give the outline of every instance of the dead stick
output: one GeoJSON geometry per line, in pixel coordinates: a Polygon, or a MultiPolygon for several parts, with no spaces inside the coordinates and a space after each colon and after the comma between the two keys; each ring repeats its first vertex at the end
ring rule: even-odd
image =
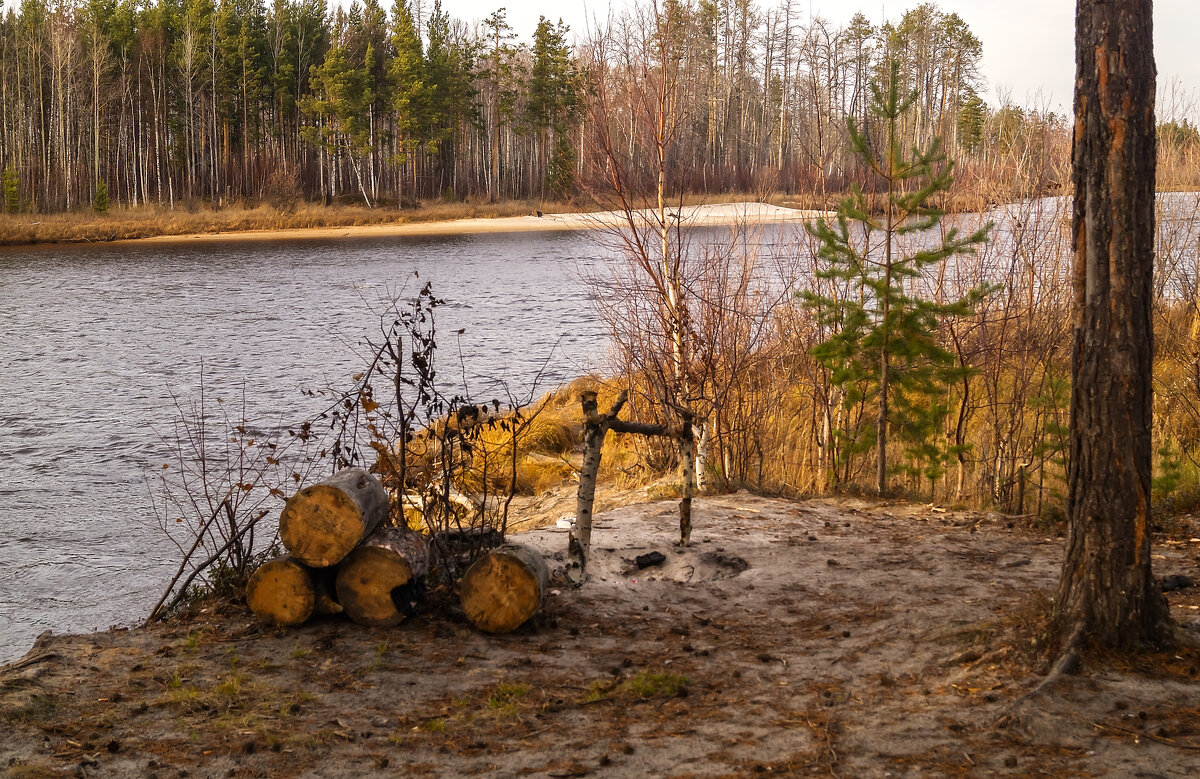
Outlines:
{"type": "Polygon", "coordinates": [[[1134,736],[1136,738],[1145,738],[1160,743],[1181,749],[1188,750],[1200,751],[1200,745],[1176,741],[1149,733],[1134,730],[1114,725],[1110,725],[1099,723],[1092,723],[1093,727],[1099,730],[1108,730],[1134,736]]]}

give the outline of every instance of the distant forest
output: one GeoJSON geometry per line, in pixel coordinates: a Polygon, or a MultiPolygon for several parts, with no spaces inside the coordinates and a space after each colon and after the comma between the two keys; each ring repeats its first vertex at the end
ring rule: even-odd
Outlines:
{"type": "MultiPolygon", "coordinates": [[[[911,143],[923,146],[938,135],[960,167],[959,178],[986,199],[1057,192],[1066,185],[1067,126],[1063,115],[1011,105],[991,108],[982,100],[981,43],[961,18],[927,3],[880,27],[860,13],[843,28],[800,13],[807,4],[788,0],[766,9],[749,0],[673,0],[636,7],[585,33],[544,18],[524,41],[498,10],[473,26],[448,16],[439,4],[399,3],[389,12],[376,0],[330,9],[325,0],[75,0],[23,0],[0,24],[0,141],[5,211],[53,211],[90,208],[97,199],[125,206],[221,203],[247,198],[283,203],[304,199],[404,203],[422,198],[559,199],[603,190],[607,171],[590,129],[599,120],[635,133],[647,80],[659,85],[668,107],[673,194],[736,192],[824,193],[841,191],[855,174],[845,120],[853,116],[870,132],[870,84],[894,58],[917,102],[903,131],[911,143]]],[[[1187,124],[1174,126],[1175,134],[1190,146],[1196,131],[1187,124]]]]}

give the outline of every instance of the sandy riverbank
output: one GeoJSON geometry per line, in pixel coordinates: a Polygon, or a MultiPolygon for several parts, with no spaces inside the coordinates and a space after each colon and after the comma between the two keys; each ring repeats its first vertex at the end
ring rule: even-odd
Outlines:
{"type": "MultiPolygon", "coordinates": [[[[331,618],[286,631],[261,628],[241,606],[161,625],[80,636],[45,636],[23,660],[0,669],[0,771],[12,776],[214,777],[498,776],[572,777],[919,776],[1193,776],[1200,742],[1199,655],[1191,649],[1085,661],[1082,673],[1068,677],[1034,701],[1021,698],[1046,672],[1036,646],[1061,563],[1062,539],[1016,518],[923,506],[842,499],[793,502],[740,494],[697,499],[693,547],[676,548],[677,503],[639,503],[596,515],[591,579],[578,591],[554,583],[544,614],[509,636],[488,636],[471,629],[459,612],[427,608],[398,628],[364,628],[331,618]],[[653,550],[665,554],[663,565],[639,570],[634,559],[653,550]]],[[[1194,527],[1188,519],[1179,538],[1156,537],[1156,571],[1195,573],[1194,527]]],[[[565,531],[550,527],[519,534],[561,568],[567,544],[565,531]]],[[[1191,588],[1169,595],[1179,621],[1194,622],[1200,599],[1191,588]]]]}
{"type": "MultiPolygon", "coordinates": [[[[402,222],[352,226],[164,235],[129,240],[154,243],[191,242],[309,240],[345,237],[438,236],[533,232],[549,232],[620,229],[628,226],[628,218],[622,210],[601,212],[549,214],[420,222],[402,222]]],[[[691,206],[669,210],[670,215],[678,214],[679,224],[684,227],[718,226],[743,224],[759,227],[781,224],[798,224],[823,216],[831,216],[833,212],[796,209],[760,203],[726,203],[691,206]]],[[[638,211],[633,213],[635,222],[648,226],[656,224],[654,214],[649,211],[638,211]]]]}

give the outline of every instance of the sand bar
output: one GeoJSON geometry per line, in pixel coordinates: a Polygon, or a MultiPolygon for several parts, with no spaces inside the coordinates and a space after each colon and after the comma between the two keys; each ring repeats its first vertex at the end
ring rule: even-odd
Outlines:
{"type": "MultiPolygon", "coordinates": [[[[532,232],[548,232],[620,229],[629,226],[629,216],[623,211],[533,215],[523,216],[314,228],[165,235],[134,239],[139,242],[258,241],[325,239],[351,237],[426,236],[532,232]]],[[[668,220],[678,220],[682,227],[692,227],[746,224],[760,227],[774,224],[799,223],[820,217],[831,217],[835,212],[794,209],[760,203],[726,203],[702,205],[668,209],[668,220]]],[[[633,220],[640,225],[653,226],[657,224],[655,211],[633,211],[633,220]]]]}

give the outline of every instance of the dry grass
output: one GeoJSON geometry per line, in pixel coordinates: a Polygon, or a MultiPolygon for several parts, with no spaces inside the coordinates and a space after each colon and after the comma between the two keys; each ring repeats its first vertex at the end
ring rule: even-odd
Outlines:
{"type": "MultiPolygon", "coordinates": [[[[582,408],[579,401],[580,393],[589,390],[599,392],[602,406],[612,403],[618,391],[595,376],[580,378],[546,395],[523,414],[526,420],[516,436],[516,485],[518,494],[536,495],[573,480],[582,461],[576,449],[582,440],[583,428],[582,408]]],[[[487,474],[490,487],[500,493],[508,490],[513,458],[513,432],[505,426],[497,425],[484,431],[475,453],[473,473],[487,474]]],[[[479,485],[467,484],[468,490],[479,485]]]]}
{"type": "Polygon", "coordinates": [[[276,207],[265,204],[235,205],[216,209],[205,206],[182,206],[172,209],[150,206],[114,209],[106,214],[83,212],[52,214],[0,214],[0,245],[22,245],[44,243],[89,243],[162,236],[431,222],[475,218],[492,218],[525,215],[538,209],[550,212],[567,212],[578,210],[569,204],[526,201],[509,201],[494,203],[483,201],[450,202],[426,201],[416,208],[377,207],[371,210],[359,205],[332,205],[306,204],[276,207]]]}
{"type": "MultiPolygon", "coordinates": [[[[538,211],[549,213],[573,213],[596,209],[605,210],[618,207],[617,203],[597,201],[590,203],[521,200],[492,203],[483,200],[455,202],[429,200],[412,209],[385,205],[370,209],[358,204],[320,204],[278,205],[245,203],[216,208],[206,205],[184,204],[173,209],[155,206],[116,208],[103,215],[87,211],[51,214],[26,213],[0,214],[0,245],[12,246],[51,243],[92,243],[153,237],[440,222],[466,219],[522,216],[538,211]]],[[[753,193],[688,194],[682,199],[685,205],[760,201],[785,207],[807,209],[833,209],[845,193],[830,193],[757,195],[753,193]]],[[[951,211],[975,211],[983,201],[973,193],[964,193],[948,204],[951,211]]]]}

